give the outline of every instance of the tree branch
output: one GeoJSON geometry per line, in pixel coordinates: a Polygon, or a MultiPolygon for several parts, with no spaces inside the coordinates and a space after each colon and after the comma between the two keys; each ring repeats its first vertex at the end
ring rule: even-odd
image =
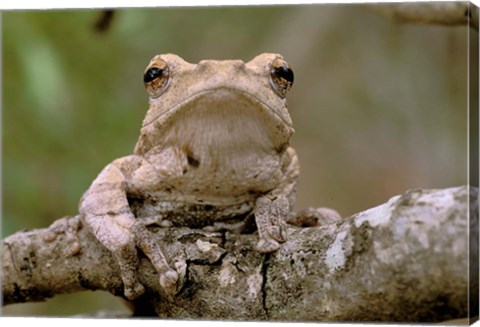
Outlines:
{"type": "MultiPolygon", "coordinates": [[[[162,317],[215,319],[305,321],[440,321],[468,316],[468,228],[478,228],[478,192],[465,186],[442,190],[413,190],[392,198],[387,203],[326,226],[309,228],[288,227],[288,239],[277,253],[263,255],[255,251],[256,235],[214,233],[186,228],[151,229],[173,265],[181,272],[182,285],[178,294],[171,298],[162,295],[158,283],[158,275],[146,258],[141,258],[138,274],[148,292],[133,304],[142,309],[136,314],[147,315],[154,314],[162,317]],[[469,202],[477,211],[468,218],[469,202]]],[[[112,257],[81,224],[79,216],[60,219],[48,228],[17,233],[3,240],[3,283],[2,288],[5,304],[40,300],[62,293],[101,289],[121,296],[123,288],[118,267],[112,257]]],[[[478,257],[478,239],[469,254],[478,257]]]]}
{"type": "Polygon", "coordinates": [[[479,16],[478,7],[466,1],[453,1],[449,2],[436,2],[410,3],[406,2],[368,5],[372,10],[403,23],[413,23],[434,24],[452,26],[467,26],[470,21],[470,26],[478,31],[478,24],[479,16]]]}

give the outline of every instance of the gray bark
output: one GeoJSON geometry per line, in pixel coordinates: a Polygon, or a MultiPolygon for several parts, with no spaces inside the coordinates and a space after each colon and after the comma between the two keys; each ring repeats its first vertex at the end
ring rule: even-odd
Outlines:
{"type": "MultiPolygon", "coordinates": [[[[277,252],[265,255],[255,252],[256,234],[213,233],[186,228],[151,228],[170,261],[182,274],[180,290],[174,297],[164,297],[159,289],[157,273],[145,257],[140,260],[139,279],[146,286],[147,292],[133,304],[142,309],[136,313],[142,315],[154,314],[164,318],[305,321],[440,321],[468,316],[469,277],[468,272],[469,227],[478,231],[478,191],[465,186],[441,190],[411,190],[379,206],[325,226],[305,228],[289,226],[287,230],[287,240],[277,252]]],[[[79,216],[61,219],[47,229],[19,232],[3,240],[2,258],[3,278],[2,290],[5,304],[41,300],[62,293],[102,289],[121,296],[123,288],[118,267],[111,256],[80,223],[79,216]]],[[[470,257],[478,258],[478,233],[471,233],[470,257]]]]}

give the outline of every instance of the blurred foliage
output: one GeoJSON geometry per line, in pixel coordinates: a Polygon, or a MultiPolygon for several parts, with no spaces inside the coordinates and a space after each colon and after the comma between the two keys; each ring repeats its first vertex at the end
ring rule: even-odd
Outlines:
{"type": "MultiPolygon", "coordinates": [[[[28,228],[46,227],[59,217],[76,214],[79,198],[102,168],[113,159],[132,152],[147,105],[147,98],[142,83],[143,69],[156,53],[176,53],[191,62],[207,59],[250,59],[260,52],[278,52],[283,54],[295,71],[295,85],[289,97],[289,106],[296,129],[293,143],[299,154],[302,168],[297,207],[331,206],[346,216],[376,205],[409,188],[442,188],[467,183],[467,28],[398,24],[378,15],[359,5],[333,5],[133,9],[117,9],[107,30],[99,31],[95,27],[102,14],[101,10],[41,11],[11,11],[2,13],[3,67],[3,236],[28,228]]],[[[67,315],[101,309],[119,302],[107,294],[91,293],[58,297],[44,304],[15,305],[5,308],[4,315],[67,315]]]]}

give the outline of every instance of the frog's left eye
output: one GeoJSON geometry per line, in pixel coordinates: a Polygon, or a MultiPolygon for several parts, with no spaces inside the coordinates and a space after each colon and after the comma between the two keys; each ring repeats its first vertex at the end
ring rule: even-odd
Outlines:
{"type": "Polygon", "coordinates": [[[286,94],[291,88],[293,84],[294,79],[294,75],[288,63],[282,59],[275,59],[272,64],[270,72],[271,76],[271,83],[274,88],[279,94],[283,99],[286,95],[286,94]]]}
{"type": "Polygon", "coordinates": [[[146,88],[151,97],[156,97],[163,93],[167,86],[169,80],[170,74],[168,66],[163,60],[159,59],[155,59],[149,65],[144,73],[143,81],[146,88]]]}

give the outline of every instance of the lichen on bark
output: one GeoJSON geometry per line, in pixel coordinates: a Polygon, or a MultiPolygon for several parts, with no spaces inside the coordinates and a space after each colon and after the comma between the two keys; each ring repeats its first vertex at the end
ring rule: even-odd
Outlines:
{"type": "MultiPolygon", "coordinates": [[[[142,308],[137,314],[154,315],[164,318],[187,319],[306,321],[339,321],[432,322],[468,316],[469,271],[468,265],[470,245],[470,260],[478,257],[478,244],[468,242],[478,240],[478,190],[467,186],[436,190],[411,190],[392,198],[385,203],[337,222],[318,227],[303,228],[292,226],[287,227],[287,240],[277,252],[265,255],[255,251],[256,235],[213,232],[186,228],[154,228],[150,229],[170,260],[169,264],[181,272],[180,291],[173,297],[162,294],[155,269],[145,257],[141,258],[138,272],[140,281],[146,286],[146,294],[132,303],[142,308]]],[[[40,300],[62,293],[101,289],[122,296],[123,287],[119,270],[113,258],[81,224],[79,216],[62,218],[49,228],[17,233],[3,240],[3,281],[2,288],[5,304],[40,300]]]]}

